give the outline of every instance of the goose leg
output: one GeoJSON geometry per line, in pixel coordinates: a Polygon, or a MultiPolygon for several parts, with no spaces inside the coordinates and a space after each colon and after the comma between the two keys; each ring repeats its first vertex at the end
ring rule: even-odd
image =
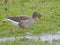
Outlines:
{"type": "Polygon", "coordinates": [[[12,33],[13,32],[17,31],[16,30],[16,27],[13,27],[12,33]]]}
{"type": "Polygon", "coordinates": [[[23,27],[23,41],[24,39],[25,41],[26,31],[23,27]]]}

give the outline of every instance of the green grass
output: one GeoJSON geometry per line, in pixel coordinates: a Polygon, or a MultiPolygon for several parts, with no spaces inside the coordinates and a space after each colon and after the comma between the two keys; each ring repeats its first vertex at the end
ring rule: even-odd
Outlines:
{"type": "MultiPolygon", "coordinates": [[[[24,34],[20,32],[22,32],[22,29],[18,28],[17,29],[15,33],[14,34],[11,32],[13,27],[10,22],[3,23],[2,20],[3,22],[4,18],[5,20],[8,15],[12,16],[23,15],[27,15],[32,16],[32,13],[36,11],[40,12],[41,16],[42,14],[43,20],[41,24],[39,19],[38,19],[36,24],[35,24],[31,27],[27,29],[24,29],[28,32],[32,32],[35,36],[36,35],[43,33],[49,32],[53,33],[58,30],[60,30],[60,0],[14,0],[14,3],[12,3],[12,0],[9,0],[7,5],[6,3],[5,5],[4,0],[2,0],[2,4],[0,4],[0,37],[9,36],[13,36],[16,32],[18,36],[22,35],[24,34]],[[8,10],[6,12],[5,9],[7,6],[8,10]]],[[[19,45],[20,44],[19,41],[17,45],[19,45]]],[[[13,45],[15,44],[11,44],[9,45],[13,45]]],[[[33,45],[35,45],[34,43],[33,45]]],[[[5,45],[6,45],[6,44],[5,43],[5,45]]],[[[7,43],[7,45],[8,45],[8,44],[7,43]]],[[[22,45],[23,44],[21,44],[21,45],[22,45]]],[[[42,43],[42,45],[43,45],[43,44],[42,43]]],[[[46,43],[46,45],[47,45],[47,44],[46,43]]]]}
{"type": "Polygon", "coordinates": [[[9,41],[2,43],[0,43],[2,45],[46,45],[44,44],[48,45],[52,45],[47,42],[40,42],[42,41],[35,42],[32,40],[24,40],[26,41],[15,40],[16,41],[11,41],[13,42],[9,41]]]}

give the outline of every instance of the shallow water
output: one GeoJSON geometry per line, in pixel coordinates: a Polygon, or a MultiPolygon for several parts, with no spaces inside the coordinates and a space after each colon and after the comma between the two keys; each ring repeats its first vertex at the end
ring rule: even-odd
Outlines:
{"type": "MultiPolygon", "coordinates": [[[[59,31],[54,34],[46,33],[48,34],[43,34],[39,36],[25,36],[26,39],[33,40],[36,42],[40,40],[41,41],[43,42],[48,41],[50,43],[51,43],[55,40],[60,40],[60,32],[59,31]]],[[[16,39],[23,39],[23,37],[2,37],[4,38],[0,38],[0,42],[10,41],[14,41],[16,39]]]]}

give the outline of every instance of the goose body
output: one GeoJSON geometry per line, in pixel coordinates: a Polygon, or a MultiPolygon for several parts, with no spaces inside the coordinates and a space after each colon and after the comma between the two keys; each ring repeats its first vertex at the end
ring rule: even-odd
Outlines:
{"type": "Polygon", "coordinates": [[[35,17],[34,19],[30,17],[26,16],[20,16],[16,17],[8,17],[7,20],[8,21],[12,23],[12,25],[16,27],[27,28],[33,25],[33,23],[34,25],[36,21],[35,17]],[[22,18],[21,19],[21,17],[22,17],[22,18]],[[24,19],[23,20],[23,18],[24,18],[24,19]],[[17,19],[18,19],[18,20],[17,21],[17,19]]]}
{"type": "MultiPolygon", "coordinates": [[[[42,17],[39,12],[34,12],[32,15],[32,17],[28,16],[8,16],[6,21],[5,19],[4,22],[7,21],[11,22],[14,27],[17,28],[15,27],[24,28],[28,28],[32,26],[32,25],[36,23],[37,16],[39,18],[40,18],[41,21],[42,17]]],[[[15,30],[14,28],[13,33],[15,30]]]]}

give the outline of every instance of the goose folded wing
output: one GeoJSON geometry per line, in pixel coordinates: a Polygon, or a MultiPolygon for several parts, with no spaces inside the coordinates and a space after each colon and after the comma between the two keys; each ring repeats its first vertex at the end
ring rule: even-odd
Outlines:
{"type": "Polygon", "coordinates": [[[32,19],[28,16],[11,16],[7,17],[7,18],[14,21],[19,22],[22,20],[25,20],[32,19]]]}

